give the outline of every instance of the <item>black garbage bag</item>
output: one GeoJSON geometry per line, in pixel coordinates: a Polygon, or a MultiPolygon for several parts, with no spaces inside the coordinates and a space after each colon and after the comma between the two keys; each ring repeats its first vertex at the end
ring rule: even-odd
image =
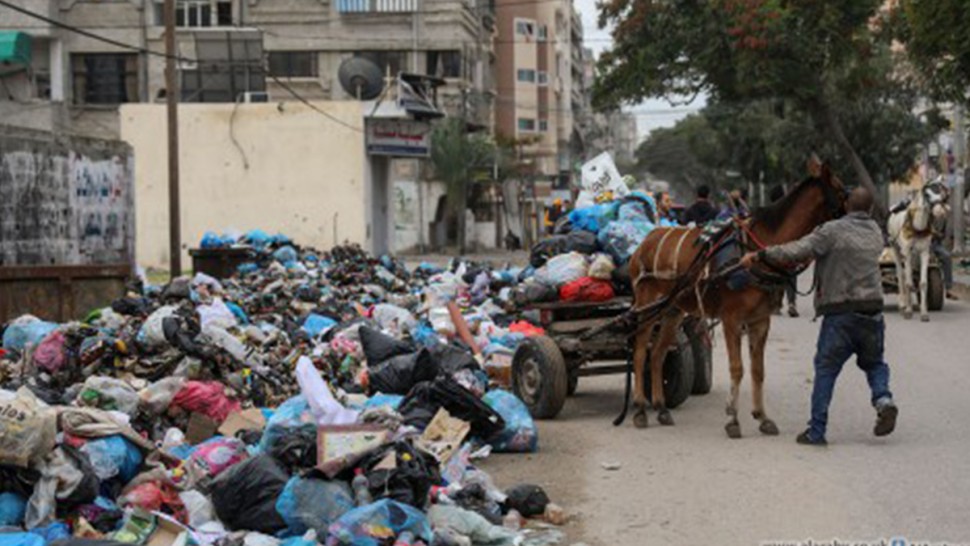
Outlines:
{"type": "Polygon", "coordinates": [[[286,528],[286,524],[275,508],[277,499],[287,483],[289,476],[282,465],[270,455],[261,455],[244,461],[229,468],[212,481],[210,489],[212,501],[218,518],[231,530],[248,530],[271,534],[286,528]]]}
{"type": "Polygon", "coordinates": [[[530,250],[530,265],[536,268],[540,267],[546,263],[549,259],[557,255],[565,253],[569,240],[567,235],[555,235],[542,240],[536,243],[530,250]]]}
{"type": "Polygon", "coordinates": [[[71,513],[80,505],[92,503],[100,493],[100,481],[96,474],[93,466],[90,462],[86,454],[77,449],[66,444],[62,444],[58,447],[66,456],[67,460],[80,471],[83,477],[72,491],[66,497],[57,497],[57,515],[64,517],[71,513]]]}
{"type": "Polygon", "coordinates": [[[191,279],[184,277],[173,279],[173,280],[164,287],[161,294],[162,301],[169,301],[189,299],[191,295],[191,279]]]}
{"type": "Polygon", "coordinates": [[[468,348],[458,347],[452,344],[437,344],[429,349],[437,369],[437,373],[445,373],[450,375],[463,369],[476,370],[480,369],[479,365],[468,348]]]}
{"type": "Polygon", "coordinates": [[[369,388],[371,393],[377,393],[406,395],[416,384],[434,379],[438,374],[438,368],[434,359],[427,349],[423,348],[417,352],[395,356],[386,360],[374,367],[370,367],[370,361],[368,361],[368,368],[369,388]]]}
{"type": "Polygon", "coordinates": [[[594,233],[584,230],[578,230],[569,233],[566,237],[566,251],[570,252],[574,251],[582,254],[589,255],[597,251],[597,239],[594,233]]]}
{"type": "Polygon", "coordinates": [[[538,303],[556,301],[560,298],[556,287],[547,285],[530,280],[521,284],[513,290],[512,297],[515,304],[521,307],[533,303],[538,303]]]}
{"type": "Polygon", "coordinates": [[[504,504],[506,513],[510,510],[516,510],[524,517],[528,518],[542,515],[550,501],[545,491],[540,486],[529,484],[521,484],[512,487],[505,491],[507,498],[504,504]]]}
{"type": "Polygon", "coordinates": [[[367,360],[369,366],[380,364],[393,357],[410,354],[415,352],[415,348],[410,344],[396,339],[384,334],[377,330],[368,326],[361,326],[359,330],[359,335],[362,349],[367,360]]]}
{"type": "Polygon", "coordinates": [[[309,284],[304,284],[297,288],[294,295],[298,300],[309,303],[315,303],[321,298],[321,290],[316,286],[309,284]]]}
{"type": "Polygon", "coordinates": [[[440,471],[436,460],[433,456],[416,449],[410,442],[401,440],[367,456],[356,467],[363,469],[368,481],[368,488],[374,500],[387,498],[422,509],[426,505],[431,487],[441,483],[440,471]],[[375,468],[392,453],[395,459],[394,468],[384,469],[375,468]]]}
{"type": "Polygon", "coordinates": [[[317,464],[317,434],[314,428],[306,427],[286,428],[279,436],[275,436],[268,449],[269,454],[285,467],[289,474],[294,474],[300,471],[312,468],[317,464]]]}
{"type": "Polygon", "coordinates": [[[175,315],[162,318],[162,327],[164,336],[167,342],[187,355],[202,359],[209,357],[215,351],[210,347],[206,346],[197,342],[196,337],[199,333],[198,324],[184,319],[175,315]]]}
{"type": "Polygon", "coordinates": [[[23,497],[28,498],[33,494],[35,484],[39,481],[41,475],[39,471],[27,468],[22,468],[5,465],[0,465],[0,491],[15,493],[23,497]]]}
{"type": "Polygon", "coordinates": [[[112,310],[118,314],[130,316],[146,316],[151,308],[151,302],[147,298],[139,297],[126,296],[113,301],[111,305],[112,310]]]}
{"type": "Polygon", "coordinates": [[[421,429],[425,428],[440,408],[445,408],[451,416],[470,423],[472,435],[485,441],[504,430],[505,423],[501,416],[472,393],[463,387],[448,375],[441,374],[434,381],[419,383],[409,392],[399,407],[399,412],[405,419],[405,423],[421,429]]]}
{"type": "Polygon", "coordinates": [[[503,513],[500,505],[489,498],[486,489],[479,483],[473,483],[464,487],[452,496],[452,500],[460,507],[477,513],[494,525],[501,525],[503,513]]]}

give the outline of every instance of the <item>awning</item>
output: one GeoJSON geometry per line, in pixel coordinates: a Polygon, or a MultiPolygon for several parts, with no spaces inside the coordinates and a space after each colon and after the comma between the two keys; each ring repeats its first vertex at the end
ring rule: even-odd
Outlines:
{"type": "Polygon", "coordinates": [[[15,31],[0,31],[0,65],[6,67],[12,65],[17,65],[20,67],[25,67],[31,64],[31,36],[23,32],[15,31]]]}

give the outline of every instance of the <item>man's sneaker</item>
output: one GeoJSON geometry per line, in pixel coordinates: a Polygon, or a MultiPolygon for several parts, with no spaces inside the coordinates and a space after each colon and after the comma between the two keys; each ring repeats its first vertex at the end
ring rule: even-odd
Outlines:
{"type": "Polygon", "coordinates": [[[788,307],[788,313],[789,317],[794,318],[795,318],[799,317],[799,313],[797,309],[794,305],[792,305],[788,307]]]}
{"type": "Polygon", "coordinates": [[[876,407],[877,413],[877,418],[874,430],[875,436],[879,437],[888,435],[894,431],[898,414],[898,407],[889,399],[888,401],[877,403],[876,407]]]}
{"type": "Polygon", "coordinates": [[[810,434],[810,430],[806,430],[798,435],[796,439],[796,443],[804,445],[825,446],[827,445],[827,441],[823,438],[817,439],[812,438],[810,434]]]}

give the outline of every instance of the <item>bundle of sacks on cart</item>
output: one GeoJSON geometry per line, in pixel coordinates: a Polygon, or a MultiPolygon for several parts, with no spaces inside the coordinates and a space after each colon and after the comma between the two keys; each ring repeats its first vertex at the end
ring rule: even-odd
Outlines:
{"type": "Polygon", "coordinates": [[[0,546],[41,546],[61,538],[83,545],[124,543],[154,546],[208,544],[258,546],[328,544],[512,544],[535,537],[523,518],[542,517],[561,524],[562,513],[537,486],[519,485],[503,492],[472,462],[492,451],[528,452],[537,449],[538,433],[524,405],[514,395],[491,384],[484,368],[487,346],[513,347],[531,327],[497,303],[516,284],[520,271],[423,266],[412,272],[390,258],[375,259],[352,245],[323,253],[256,232],[257,258],[237,277],[219,280],[203,275],[175,279],[161,288],[139,281],[124,297],[76,322],[56,324],[27,315],[3,325],[0,359],[0,546]]]}
{"type": "Polygon", "coordinates": [[[521,300],[531,302],[566,301],[605,301],[629,289],[628,262],[644,238],[657,226],[672,225],[665,219],[658,219],[657,208],[653,196],[637,191],[615,200],[575,209],[556,225],[554,234],[533,246],[530,255],[530,264],[535,269],[530,281],[520,288],[521,300]]]}

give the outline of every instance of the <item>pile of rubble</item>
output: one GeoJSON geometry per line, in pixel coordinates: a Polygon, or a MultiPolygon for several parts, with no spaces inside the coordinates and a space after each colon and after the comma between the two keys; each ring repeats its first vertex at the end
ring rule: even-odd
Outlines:
{"type": "Polygon", "coordinates": [[[61,539],[80,545],[123,543],[153,546],[208,544],[260,546],[464,544],[548,544],[562,537],[559,531],[534,522],[563,523],[563,513],[538,486],[520,485],[502,492],[473,462],[493,451],[530,452],[538,449],[538,432],[523,402],[495,383],[508,382],[510,354],[525,336],[542,332],[515,312],[515,295],[534,271],[455,262],[445,269],[424,263],[412,272],[390,257],[373,258],[350,244],[324,252],[300,247],[286,238],[254,231],[240,237],[205,236],[204,247],[247,244],[256,254],[233,278],[219,280],[203,274],[175,279],[161,288],[142,280],[108,307],[94,310],[82,321],[57,325],[26,315],[3,325],[0,355],[0,545],[39,546],[61,539]]]}

